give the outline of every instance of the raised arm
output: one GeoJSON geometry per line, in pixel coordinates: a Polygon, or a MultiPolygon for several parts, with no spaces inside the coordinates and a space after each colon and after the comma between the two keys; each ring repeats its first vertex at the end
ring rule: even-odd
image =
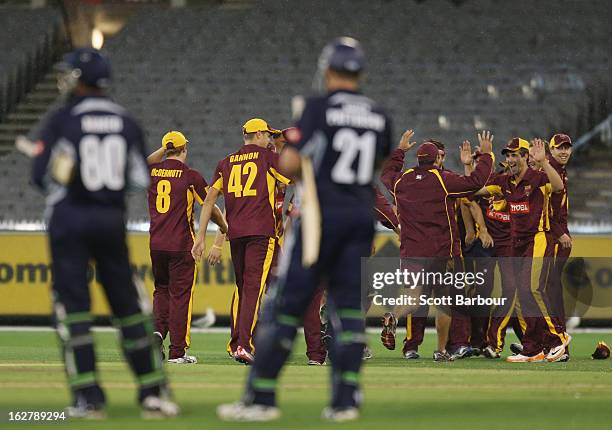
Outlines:
{"type": "Polygon", "coordinates": [[[552,166],[547,159],[544,144],[541,139],[534,139],[533,144],[533,153],[532,153],[534,160],[540,164],[542,169],[546,174],[551,184],[552,192],[559,192],[563,191],[564,187],[563,181],[558,173],[552,166]]]}
{"type": "Polygon", "coordinates": [[[471,149],[471,145],[469,141],[465,140],[460,147],[460,159],[464,167],[464,173],[467,177],[473,172],[474,168],[473,164],[474,160],[473,155],[471,149]]]}
{"type": "Polygon", "coordinates": [[[402,138],[401,138],[397,149],[393,151],[388,159],[383,165],[381,176],[381,181],[388,190],[392,192],[396,180],[403,168],[405,153],[413,147],[417,142],[410,142],[410,140],[414,134],[413,130],[409,129],[403,133],[402,138]]]}
{"type": "MultiPolygon", "coordinates": [[[[448,194],[458,195],[476,191],[481,189],[485,185],[491,174],[493,162],[492,148],[492,144],[494,137],[490,132],[486,131],[478,135],[481,150],[481,154],[478,158],[476,166],[473,172],[468,176],[463,176],[444,171],[444,181],[448,194]]],[[[471,154],[471,146],[469,141],[465,141],[461,149],[462,152],[469,150],[471,154]]]]}
{"type": "Polygon", "coordinates": [[[159,163],[162,161],[165,153],[165,149],[162,147],[160,147],[152,153],[147,157],[147,162],[149,165],[159,163]]]}

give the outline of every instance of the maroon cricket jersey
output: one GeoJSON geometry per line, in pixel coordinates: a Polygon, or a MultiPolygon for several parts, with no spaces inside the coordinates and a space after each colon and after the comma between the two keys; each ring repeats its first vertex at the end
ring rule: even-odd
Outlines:
{"type": "Polygon", "coordinates": [[[548,158],[551,166],[555,169],[562,179],[564,186],[563,191],[558,193],[552,193],[551,198],[551,209],[550,230],[553,235],[557,239],[564,234],[569,234],[568,223],[568,207],[569,205],[567,187],[567,172],[565,166],[557,162],[552,156],[548,158]]]}
{"type": "Polygon", "coordinates": [[[149,166],[150,178],[150,184],[148,192],[148,202],[150,218],[150,250],[167,251],[190,251],[193,245],[194,233],[193,223],[194,207],[194,199],[201,205],[206,196],[207,184],[199,173],[178,160],[170,159],[149,166]]]}
{"type": "Polygon", "coordinates": [[[276,237],[276,213],[275,208],[277,183],[289,184],[290,180],[278,172],[278,154],[266,148],[262,148],[253,144],[247,144],[237,151],[227,156],[218,163],[212,179],[212,187],[222,192],[225,200],[226,217],[229,227],[228,234],[229,240],[247,236],[261,236],[276,237]]]}
{"type": "Polygon", "coordinates": [[[399,226],[399,221],[396,214],[393,209],[391,205],[386,198],[380,191],[377,187],[374,187],[375,191],[375,207],[374,205],[376,219],[384,226],[389,229],[394,230],[399,226]]]}
{"type": "Polygon", "coordinates": [[[414,167],[403,172],[404,152],[398,148],[392,154],[389,160],[384,164],[381,180],[387,187],[392,189],[395,197],[401,229],[400,238],[400,254],[401,258],[424,257],[457,257],[461,255],[461,249],[455,213],[456,199],[467,196],[483,187],[491,174],[492,158],[490,154],[484,154],[480,157],[475,169],[470,176],[462,176],[452,172],[432,167],[414,167]]]}
{"type": "MultiPolygon", "coordinates": [[[[501,197],[495,195],[490,197],[479,197],[475,198],[476,203],[479,205],[482,211],[486,227],[489,234],[492,238],[495,245],[506,246],[510,245],[511,241],[511,220],[507,202],[501,197]]],[[[500,174],[494,173],[487,184],[488,185],[492,184],[492,180],[500,174]]]]}
{"type": "Polygon", "coordinates": [[[512,175],[504,174],[494,177],[486,188],[493,195],[501,196],[507,201],[510,214],[511,226],[511,232],[513,239],[529,239],[539,232],[545,232],[550,230],[549,213],[550,199],[552,188],[547,175],[543,172],[528,168],[522,180],[518,184],[512,175]]]}

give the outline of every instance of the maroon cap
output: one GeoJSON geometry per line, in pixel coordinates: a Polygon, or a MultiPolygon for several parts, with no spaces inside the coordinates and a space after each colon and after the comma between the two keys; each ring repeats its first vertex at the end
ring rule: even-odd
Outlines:
{"type": "Polygon", "coordinates": [[[513,153],[517,152],[522,149],[529,150],[530,146],[529,142],[524,139],[517,137],[515,137],[508,142],[505,148],[503,148],[501,152],[504,155],[508,153],[513,153]]]}
{"type": "Polygon", "coordinates": [[[549,146],[554,148],[558,148],[560,146],[564,144],[569,144],[567,145],[572,146],[572,144],[571,140],[569,136],[565,134],[555,134],[551,139],[549,143],[549,146]]]}
{"type": "Polygon", "coordinates": [[[430,142],[423,142],[417,150],[417,157],[420,162],[424,162],[429,161],[433,162],[436,160],[439,153],[438,147],[434,143],[430,142]]]}

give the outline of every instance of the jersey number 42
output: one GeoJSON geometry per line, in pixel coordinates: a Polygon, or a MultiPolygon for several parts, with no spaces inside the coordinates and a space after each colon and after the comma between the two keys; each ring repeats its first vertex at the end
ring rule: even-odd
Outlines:
{"type": "Polygon", "coordinates": [[[253,162],[248,162],[244,164],[236,164],[232,166],[228,181],[227,190],[229,193],[233,193],[236,198],[242,197],[257,196],[257,190],[252,188],[258,172],[257,165],[253,162]],[[243,175],[246,179],[243,186],[243,175]]]}

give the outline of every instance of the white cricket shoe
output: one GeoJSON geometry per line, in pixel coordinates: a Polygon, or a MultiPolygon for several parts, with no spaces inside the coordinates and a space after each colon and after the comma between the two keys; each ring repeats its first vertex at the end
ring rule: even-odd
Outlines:
{"type": "Polygon", "coordinates": [[[168,417],[174,417],[180,414],[180,409],[178,405],[164,396],[148,396],[141,401],[142,415],[143,419],[160,419],[168,417]]]}
{"type": "Polygon", "coordinates": [[[321,418],[326,421],[333,422],[343,422],[356,421],[359,417],[360,414],[358,409],[355,407],[341,408],[343,409],[338,408],[326,407],[322,412],[321,418]]]}
{"type": "Polygon", "coordinates": [[[173,359],[168,359],[168,363],[181,364],[196,364],[198,361],[196,357],[185,354],[183,357],[181,357],[173,359]]]}
{"type": "Polygon", "coordinates": [[[489,346],[486,346],[482,351],[482,355],[487,358],[490,359],[499,359],[500,357],[500,353],[496,351],[493,347],[489,346]]]}
{"type": "Polygon", "coordinates": [[[521,354],[517,354],[506,357],[506,362],[515,363],[525,363],[542,362],[546,362],[546,356],[542,351],[537,354],[532,356],[528,356],[521,354]]]}
{"type": "Polygon", "coordinates": [[[276,420],[282,415],[278,407],[255,404],[248,405],[242,402],[235,402],[235,403],[219,405],[216,410],[218,418],[224,421],[253,422],[264,422],[276,420]]]}
{"type": "Polygon", "coordinates": [[[569,334],[565,333],[566,340],[560,345],[553,348],[547,353],[546,360],[549,362],[556,362],[561,361],[564,357],[566,348],[569,344],[573,338],[569,334]]]}
{"type": "Polygon", "coordinates": [[[103,420],[107,418],[106,413],[104,409],[100,409],[95,407],[91,405],[81,405],[77,406],[71,406],[64,409],[68,417],[81,419],[86,420],[103,420]]]}

